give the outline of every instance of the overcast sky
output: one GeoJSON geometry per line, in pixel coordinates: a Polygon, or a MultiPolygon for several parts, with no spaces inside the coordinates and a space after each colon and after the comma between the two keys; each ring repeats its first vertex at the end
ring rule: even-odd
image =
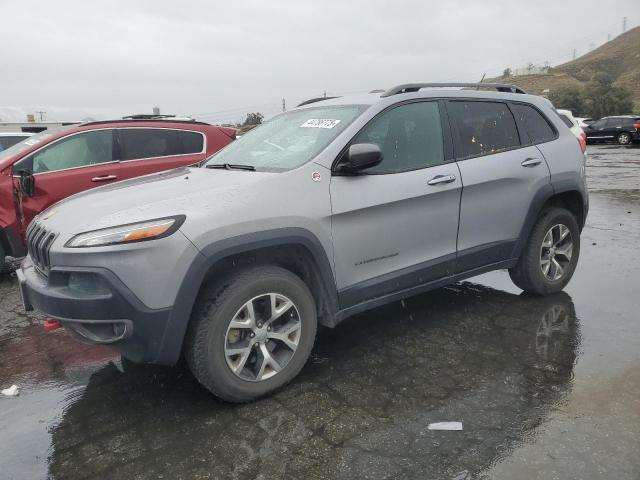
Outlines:
{"type": "Polygon", "coordinates": [[[4,120],[22,120],[23,111],[46,110],[48,119],[59,120],[71,116],[108,116],[148,112],[157,104],[163,113],[189,114],[213,122],[242,118],[247,111],[277,112],[284,96],[288,106],[326,91],[329,95],[359,92],[414,81],[478,81],[485,72],[490,76],[501,73],[504,68],[524,66],[529,62],[558,64],[570,60],[575,47],[580,55],[588,51],[590,44],[599,45],[621,33],[623,16],[628,16],[628,29],[640,23],[640,0],[617,0],[614,6],[600,0],[513,0],[381,1],[377,0],[321,1],[290,0],[252,1],[120,1],[58,1],[0,0],[0,117],[4,120]]]}

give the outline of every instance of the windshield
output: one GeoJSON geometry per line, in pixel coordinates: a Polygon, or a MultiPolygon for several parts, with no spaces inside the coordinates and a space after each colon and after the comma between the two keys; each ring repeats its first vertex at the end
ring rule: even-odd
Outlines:
{"type": "Polygon", "coordinates": [[[293,111],[279,115],[244,135],[209,159],[204,165],[239,164],[253,166],[256,170],[269,171],[283,171],[295,168],[311,160],[369,106],[363,105],[346,105],[311,108],[293,111]]]}
{"type": "Polygon", "coordinates": [[[5,150],[0,151],[0,162],[6,158],[29,148],[48,139],[52,136],[58,134],[62,130],[69,127],[56,128],[48,129],[28,137],[5,150]]]}

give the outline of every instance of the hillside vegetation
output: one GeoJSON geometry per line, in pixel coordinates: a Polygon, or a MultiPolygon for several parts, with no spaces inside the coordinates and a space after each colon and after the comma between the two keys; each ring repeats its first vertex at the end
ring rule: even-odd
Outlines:
{"type": "Polygon", "coordinates": [[[640,113],[640,27],[636,27],[608,42],[596,49],[574,60],[550,69],[548,74],[503,77],[487,80],[514,84],[521,87],[527,92],[540,95],[548,95],[568,87],[584,87],[590,80],[599,75],[607,75],[612,81],[614,86],[626,88],[632,93],[635,113],[640,113]]]}

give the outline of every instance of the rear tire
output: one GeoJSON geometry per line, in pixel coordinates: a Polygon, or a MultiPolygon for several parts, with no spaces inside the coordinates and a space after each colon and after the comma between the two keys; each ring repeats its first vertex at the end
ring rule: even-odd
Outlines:
{"type": "Polygon", "coordinates": [[[618,134],[617,141],[619,145],[630,145],[631,143],[632,138],[630,134],[625,132],[618,134]]]}
{"type": "Polygon", "coordinates": [[[564,208],[552,207],[541,213],[533,228],[529,238],[515,267],[509,269],[509,275],[516,286],[529,293],[540,295],[548,295],[562,290],[570,280],[577,265],[580,249],[580,230],[573,214],[564,208]]]}
{"type": "Polygon", "coordinates": [[[195,305],[185,343],[185,358],[190,369],[198,381],[214,395],[231,402],[247,402],[263,396],[285,385],[299,373],[309,357],[315,338],[317,326],[317,317],[314,299],[306,285],[301,279],[289,271],[276,266],[260,266],[243,270],[204,287],[195,305]]]}

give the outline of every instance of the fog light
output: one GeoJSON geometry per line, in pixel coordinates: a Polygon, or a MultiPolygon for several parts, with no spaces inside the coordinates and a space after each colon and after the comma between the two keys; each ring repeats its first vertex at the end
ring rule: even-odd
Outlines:
{"type": "Polygon", "coordinates": [[[110,290],[108,286],[100,276],[92,273],[75,272],[69,274],[68,283],[69,288],[81,293],[89,295],[102,295],[110,293],[110,290]]]}

